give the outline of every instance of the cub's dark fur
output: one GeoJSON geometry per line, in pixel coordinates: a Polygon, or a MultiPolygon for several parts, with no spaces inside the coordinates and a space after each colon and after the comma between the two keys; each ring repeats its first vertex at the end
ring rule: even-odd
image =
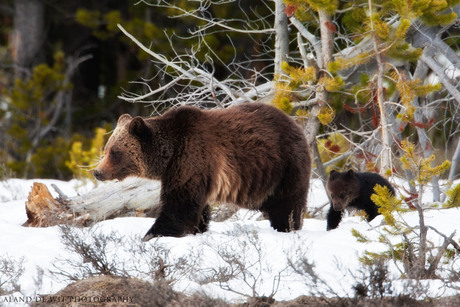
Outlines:
{"type": "Polygon", "coordinates": [[[378,174],[368,172],[360,173],[351,170],[342,173],[335,171],[331,171],[326,187],[328,193],[332,200],[331,206],[327,215],[327,230],[336,229],[342,218],[343,210],[347,207],[352,207],[356,209],[364,210],[367,214],[367,220],[370,221],[379,215],[378,208],[370,198],[374,191],[374,186],[377,184],[388,187],[388,188],[395,196],[395,191],[389,182],[384,178],[378,174]]]}
{"type": "Polygon", "coordinates": [[[181,107],[170,110],[161,116],[144,119],[139,117],[133,118],[127,114],[120,116],[116,129],[106,145],[104,157],[93,174],[98,180],[122,179],[131,175],[161,180],[162,186],[161,194],[162,210],[155,223],[145,236],[144,241],[157,236],[182,236],[187,234],[206,231],[208,226],[210,209],[208,204],[214,202],[232,202],[244,208],[261,210],[268,217],[272,227],[279,231],[297,230],[301,228],[305,209],[311,171],[310,150],[302,130],[294,121],[281,111],[268,105],[254,103],[218,110],[203,111],[193,107],[181,107]]]}

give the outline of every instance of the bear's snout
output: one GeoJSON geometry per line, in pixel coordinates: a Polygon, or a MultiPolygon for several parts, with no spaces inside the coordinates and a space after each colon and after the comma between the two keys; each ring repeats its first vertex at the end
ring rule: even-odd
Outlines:
{"type": "Polygon", "coordinates": [[[100,181],[104,181],[105,180],[104,176],[102,172],[98,170],[94,170],[93,174],[96,179],[100,181]]]}
{"type": "Polygon", "coordinates": [[[346,205],[340,203],[335,202],[332,204],[333,210],[339,212],[337,211],[341,211],[345,209],[346,205]]]}

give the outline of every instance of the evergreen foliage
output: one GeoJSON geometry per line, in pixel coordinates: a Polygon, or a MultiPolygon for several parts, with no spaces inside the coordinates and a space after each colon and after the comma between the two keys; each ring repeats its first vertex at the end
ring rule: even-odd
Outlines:
{"type": "Polygon", "coordinates": [[[396,198],[390,191],[387,186],[376,185],[374,188],[375,193],[371,195],[371,199],[379,208],[379,213],[383,215],[386,223],[392,227],[397,227],[397,221],[393,215],[393,212],[402,212],[404,211],[401,206],[402,204],[402,200],[396,198]]]}
{"type": "MultiPolygon", "coordinates": [[[[65,81],[65,73],[64,52],[57,52],[54,56],[54,61],[53,65],[42,64],[35,66],[30,77],[26,80],[17,78],[13,87],[8,91],[4,91],[4,95],[9,98],[9,102],[7,106],[6,112],[10,118],[10,125],[5,131],[8,136],[8,145],[13,151],[17,158],[6,165],[14,172],[20,176],[26,176],[31,174],[47,176],[45,174],[52,168],[62,164],[62,162],[51,163],[52,156],[48,155],[51,148],[45,148],[50,141],[36,144],[36,140],[40,140],[39,135],[42,129],[48,125],[53,115],[54,108],[57,108],[57,93],[71,90],[72,84],[65,81]],[[35,173],[33,168],[46,171],[43,173],[39,172],[35,173]],[[41,150],[35,151],[39,145],[44,146],[41,150]]],[[[51,141],[52,145],[56,145],[65,143],[64,139],[57,138],[51,141]]],[[[58,161],[63,159],[58,151],[55,154],[54,159],[58,161]]],[[[66,146],[57,146],[58,150],[64,148],[66,146]]]]}
{"type": "MultiPolygon", "coordinates": [[[[288,77],[288,80],[284,80],[284,76],[276,76],[279,78],[275,84],[275,95],[272,101],[273,105],[282,110],[288,114],[293,115],[292,112],[294,109],[293,103],[304,99],[306,94],[305,88],[308,88],[312,83],[316,81],[316,69],[312,67],[301,68],[291,66],[286,62],[282,62],[281,67],[288,77]]],[[[301,117],[305,116],[300,112],[295,113],[301,117]]]]}
{"type": "Polygon", "coordinates": [[[106,129],[102,128],[96,128],[95,131],[95,135],[91,141],[89,148],[85,151],[83,142],[79,141],[73,142],[71,147],[70,154],[70,159],[66,161],[66,165],[78,179],[83,180],[90,180],[96,183],[91,171],[97,164],[99,160],[102,156],[102,149],[106,141],[106,129]]]}
{"type": "Polygon", "coordinates": [[[460,207],[460,183],[450,188],[446,193],[447,197],[446,201],[443,205],[444,208],[449,208],[460,207]]]}
{"type": "MultiPolygon", "coordinates": [[[[419,218],[419,225],[412,225],[404,219],[404,213],[408,211],[402,205],[404,200],[398,199],[389,192],[387,188],[377,185],[373,188],[375,192],[371,197],[372,201],[379,207],[379,213],[383,216],[387,226],[383,227],[377,240],[372,241],[356,230],[352,230],[352,234],[360,243],[380,242],[388,248],[382,252],[367,252],[360,259],[363,264],[369,265],[382,258],[390,260],[403,266],[403,278],[431,278],[435,277],[441,258],[450,256],[447,248],[449,241],[442,248],[427,240],[427,234],[429,226],[425,224],[424,212],[426,208],[422,207],[421,203],[424,187],[434,176],[438,176],[449,167],[448,161],[436,166],[431,166],[432,158],[422,158],[415,152],[415,145],[407,140],[403,140],[402,145],[404,154],[401,158],[403,168],[415,174],[415,181],[419,189],[419,201],[416,205],[419,218]]],[[[451,190],[448,202],[458,197],[458,186],[451,190]]]]}
{"type": "MultiPolygon", "coordinates": [[[[415,149],[415,144],[406,139],[401,142],[402,151],[405,152],[401,159],[403,169],[410,171],[415,175],[415,180],[422,189],[424,185],[430,182],[433,177],[438,177],[450,168],[451,163],[446,160],[442,164],[435,166],[431,166],[435,159],[434,154],[427,158],[422,158],[417,153],[415,149]]],[[[415,182],[411,183],[415,185],[415,182]]]]}

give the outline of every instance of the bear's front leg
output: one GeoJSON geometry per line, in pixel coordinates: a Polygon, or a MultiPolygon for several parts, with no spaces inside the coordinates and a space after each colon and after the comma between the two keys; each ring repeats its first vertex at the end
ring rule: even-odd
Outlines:
{"type": "Polygon", "coordinates": [[[210,209],[203,201],[187,198],[180,198],[176,197],[181,194],[175,193],[171,196],[163,194],[162,209],[160,214],[152,227],[146,234],[143,239],[144,242],[156,237],[166,236],[181,237],[190,234],[194,234],[198,232],[202,232],[207,230],[207,224],[209,223],[210,209]]]}
{"type": "Polygon", "coordinates": [[[333,208],[332,204],[331,203],[327,216],[327,231],[337,228],[342,218],[342,211],[335,211],[333,208]]]}
{"type": "Polygon", "coordinates": [[[155,237],[161,237],[165,236],[180,237],[184,236],[185,234],[183,227],[179,227],[177,222],[176,222],[168,216],[163,214],[160,214],[148,232],[147,232],[142,240],[144,242],[148,241],[155,237]]]}

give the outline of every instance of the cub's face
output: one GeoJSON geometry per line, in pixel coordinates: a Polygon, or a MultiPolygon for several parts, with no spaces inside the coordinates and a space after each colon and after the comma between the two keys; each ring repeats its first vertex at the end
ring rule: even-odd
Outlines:
{"type": "Polygon", "coordinates": [[[355,176],[352,170],[347,171],[349,172],[342,173],[335,171],[331,171],[329,178],[327,182],[326,187],[328,193],[332,201],[332,206],[335,211],[341,211],[345,209],[349,203],[359,196],[359,182],[355,176]]]}
{"type": "Polygon", "coordinates": [[[129,176],[135,176],[142,177],[146,176],[146,168],[142,154],[141,146],[139,138],[135,134],[139,128],[139,125],[145,125],[144,121],[140,118],[133,118],[128,114],[123,114],[118,120],[116,128],[106,144],[103,157],[94,172],[95,179],[103,181],[116,179],[121,180],[129,176]]]}

